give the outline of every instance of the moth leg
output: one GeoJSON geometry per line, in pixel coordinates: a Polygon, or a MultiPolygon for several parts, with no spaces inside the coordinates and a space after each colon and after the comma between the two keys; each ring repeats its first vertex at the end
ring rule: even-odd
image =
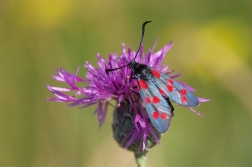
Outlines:
{"type": "Polygon", "coordinates": [[[173,118],[174,114],[174,111],[173,113],[174,109],[174,108],[171,103],[169,99],[170,98],[166,98],[166,100],[171,108],[171,113],[173,118]]]}
{"type": "Polygon", "coordinates": [[[133,86],[132,88],[131,86],[131,90],[135,89],[136,87],[137,89],[137,86],[133,86]]]}
{"type": "Polygon", "coordinates": [[[120,88],[117,89],[120,90],[121,90],[125,88],[125,85],[120,88]]]}
{"type": "Polygon", "coordinates": [[[137,88],[137,86],[133,86],[135,87],[131,87],[131,91],[136,94],[137,98],[137,100],[132,101],[135,102],[139,101],[139,95],[140,97],[139,93],[132,89],[137,88]]]}
{"type": "Polygon", "coordinates": [[[131,91],[138,95],[140,94],[133,89],[137,88],[137,86],[133,86],[132,88],[131,86],[131,91]]]}
{"type": "Polygon", "coordinates": [[[170,71],[169,71],[164,74],[168,75],[174,72],[174,70],[170,71]]]}
{"type": "Polygon", "coordinates": [[[139,100],[139,95],[135,97],[137,97],[137,99],[135,100],[132,101],[134,102],[138,102],[139,100]]]}

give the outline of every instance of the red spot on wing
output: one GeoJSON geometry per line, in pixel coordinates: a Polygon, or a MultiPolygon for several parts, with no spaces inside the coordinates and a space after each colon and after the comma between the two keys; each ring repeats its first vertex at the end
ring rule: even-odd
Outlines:
{"type": "Polygon", "coordinates": [[[151,101],[152,100],[148,97],[146,97],[145,100],[146,103],[150,103],[151,101]]]}
{"type": "Polygon", "coordinates": [[[161,95],[165,96],[165,94],[163,90],[159,88],[158,89],[161,95]]]}
{"type": "Polygon", "coordinates": [[[168,115],[167,113],[163,113],[162,112],[161,117],[163,120],[167,120],[169,116],[168,115]]]}
{"type": "Polygon", "coordinates": [[[182,95],[186,95],[187,91],[185,89],[181,89],[180,92],[182,95]]]}
{"type": "Polygon", "coordinates": [[[188,101],[188,100],[186,96],[182,96],[181,99],[183,103],[187,103],[188,101]]]}
{"type": "Polygon", "coordinates": [[[172,85],[168,85],[167,88],[169,91],[170,92],[172,92],[174,88],[172,85]]]}
{"type": "Polygon", "coordinates": [[[140,79],[139,81],[141,88],[146,89],[148,88],[148,86],[146,82],[144,80],[140,79]]]}
{"type": "Polygon", "coordinates": [[[153,98],[152,102],[155,104],[160,102],[160,100],[157,96],[153,96],[153,98]]]}
{"type": "Polygon", "coordinates": [[[152,113],[152,115],[154,119],[158,119],[159,113],[160,112],[156,111],[152,113]]]}
{"type": "Polygon", "coordinates": [[[171,79],[168,79],[168,81],[171,85],[172,84],[175,82],[171,79]]]}
{"type": "Polygon", "coordinates": [[[160,78],[160,73],[154,70],[151,70],[152,73],[155,77],[160,78]]]}

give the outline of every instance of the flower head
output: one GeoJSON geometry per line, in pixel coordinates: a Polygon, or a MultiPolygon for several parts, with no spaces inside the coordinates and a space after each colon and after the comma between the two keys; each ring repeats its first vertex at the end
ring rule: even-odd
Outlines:
{"type": "MultiPolygon", "coordinates": [[[[118,70],[113,71],[108,74],[106,73],[106,69],[112,69],[124,66],[126,65],[134,59],[136,52],[131,50],[129,47],[127,50],[124,44],[122,46],[122,54],[119,56],[110,52],[108,60],[102,58],[100,54],[97,55],[98,59],[98,67],[94,67],[86,61],[85,66],[87,70],[85,79],[77,76],[79,68],[72,74],[64,70],[65,69],[56,70],[56,75],[52,77],[59,81],[64,82],[69,86],[65,88],[46,86],[56,97],[47,99],[60,102],[71,102],[70,106],[75,106],[86,107],[97,104],[97,108],[95,111],[98,117],[99,126],[102,126],[107,112],[112,100],[116,102],[117,106],[115,106],[113,127],[114,137],[120,145],[133,151],[146,151],[157,143],[159,143],[160,133],[152,126],[145,109],[141,101],[138,97],[139,96],[138,91],[132,88],[136,87],[136,82],[132,77],[132,72],[129,67],[122,68],[118,70]],[[85,83],[86,86],[78,86],[77,82],[85,83]]],[[[172,41],[156,52],[153,52],[156,44],[147,53],[143,53],[143,46],[140,47],[140,50],[136,58],[136,62],[147,65],[163,73],[172,74],[168,72],[168,66],[165,66],[162,62],[166,53],[168,52],[172,45],[172,41]]],[[[194,91],[194,89],[184,83],[179,82],[190,91],[194,91]]],[[[204,102],[208,99],[198,98],[199,102],[204,102]]],[[[171,78],[175,78],[179,76],[179,74],[170,76],[171,78]]],[[[189,109],[199,115],[202,115],[190,108],[189,109]]]]}

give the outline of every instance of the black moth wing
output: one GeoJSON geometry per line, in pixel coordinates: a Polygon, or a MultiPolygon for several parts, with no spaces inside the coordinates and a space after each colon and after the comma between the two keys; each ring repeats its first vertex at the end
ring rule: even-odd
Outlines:
{"type": "Polygon", "coordinates": [[[171,120],[173,107],[169,105],[165,98],[159,92],[157,87],[153,82],[152,80],[149,80],[137,78],[138,86],[141,98],[143,102],[149,117],[154,127],[161,133],[163,133],[168,130],[170,123],[171,120]]]}

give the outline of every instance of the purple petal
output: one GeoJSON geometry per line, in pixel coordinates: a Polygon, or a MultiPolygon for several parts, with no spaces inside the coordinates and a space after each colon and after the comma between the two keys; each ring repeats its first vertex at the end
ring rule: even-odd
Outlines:
{"type": "Polygon", "coordinates": [[[210,101],[210,99],[202,98],[198,98],[199,102],[206,102],[210,101]]]}
{"type": "Polygon", "coordinates": [[[129,147],[137,137],[139,133],[140,132],[135,131],[131,137],[128,141],[125,147],[125,149],[129,147]]]}
{"type": "Polygon", "coordinates": [[[62,92],[68,92],[73,90],[68,88],[67,88],[53,87],[47,86],[51,88],[50,89],[48,88],[50,90],[54,90],[62,92]]]}
{"type": "Polygon", "coordinates": [[[156,39],[153,46],[151,50],[153,54],[154,49],[155,50],[158,40],[158,38],[156,38],[156,39]]]}
{"type": "Polygon", "coordinates": [[[105,119],[106,113],[107,112],[103,110],[102,105],[103,105],[102,102],[99,102],[98,104],[97,111],[99,126],[100,127],[101,127],[105,119]]]}
{"type": "Polygon", "coordinates": [[[202,117],[205,117],[203,115],[197,112],[190,107],[188,107],[191,111],[198,115],[202,117]]]}
{"type": "MultiPolygon", "coordinates": [[[[57,96],[59,101],[63,101],[67,102],[76,100],[74,97],[67,95],[59,91],[55,90],[51,87],[48,85],[47,84],[47,88],[56,96],[57,96]]],[[[50,98],[47,100],[53,100],[54,99],[55,101],[55,98],[50,98]]]]}
{"type": "Polygon", "coordinates": [[[135,122],[140,124],[141,128],[144,128],[142,129],[146,128],[146,124],[148,124],[148,121],[145,121],[142,117],[141,119],[140,115],[136,114],[135,121],[135,122]]]}
{"type": "Polygon", "coordinates": [[[172,41],[166,45],[163,49],[158,51],[159,52],[154,53],[153,56],[160,55],[161,55],[163,51],[165,53],[169,51],[169,50],[172,46],[173,42],[172,41]]]}

